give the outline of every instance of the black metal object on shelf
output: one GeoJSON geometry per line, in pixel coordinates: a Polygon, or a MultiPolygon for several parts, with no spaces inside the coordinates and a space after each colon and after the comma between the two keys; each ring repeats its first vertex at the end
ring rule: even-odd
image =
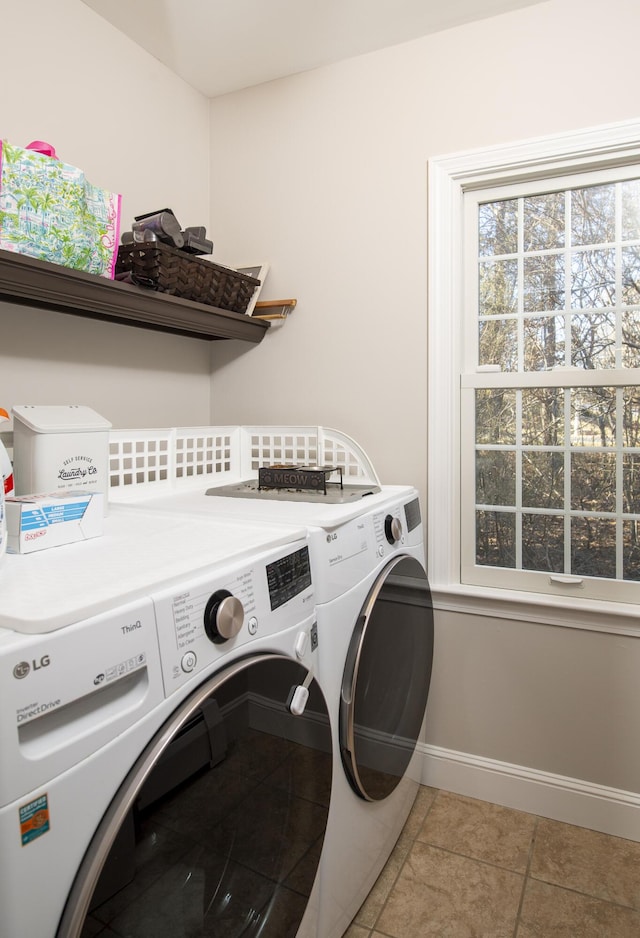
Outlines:
{"type": "Polygon", "coordinates": [[[339,476],[339,487],[343,488],[342,473],[342,467],[312,467],[284,465],[276,465],[268,467],[259,467],[258,472],[258,489],[291,489],[327,493],[327,484],[331,475],[337,472],[339,476]]]}

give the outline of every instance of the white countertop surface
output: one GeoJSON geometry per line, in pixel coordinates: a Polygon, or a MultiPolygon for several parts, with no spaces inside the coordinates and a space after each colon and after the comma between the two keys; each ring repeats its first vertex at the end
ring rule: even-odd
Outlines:
{"type": "Polygon", "coordinates": [[[302,525],[323,528],[329,530],[360,516],[365,513],[381,509],[389,501],[415,491],[411,486],[396,486],[386,485],[381,487],[381,491],[343,504],[323,502],[319,499],[307,501],[290,501],[283,499],[265,499],[206,495],[206,488],[173,493],[129,502],[130,506],[137,510],[144,509],[165,510],[171,512],[192,514],[201,519],[214,516],[220,520],[235,519],[265,524],[302,525]]]}
{"type": "Polygon", "coordinates": [[[306,537],[306,531],[302,526],[262,523],[257,525],[248,520],[193,516],[147,509],[143,506],[112,505],[104,523],[104,535],[92,539],[23,555],[6,555],[0,563],[0,628],[33,634],[49,632],[150,594],[153,590],[176,583],[209,567],[239,560],[260,551],[306,537]]]}

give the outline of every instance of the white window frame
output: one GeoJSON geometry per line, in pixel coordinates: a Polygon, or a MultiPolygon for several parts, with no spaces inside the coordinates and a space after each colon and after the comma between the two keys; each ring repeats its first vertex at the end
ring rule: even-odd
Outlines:
{"type": "Polygon", "coordinates": [[[463,285],[464,194],[467,190],[547,178],[640,162],[640,123],[635,120],[556,136],[533,139],[506,146],[454,154],[433,159],[428,162],[428,393],[429,397],[427,550],[429,575],[436,607],[517,619],[636,635],[640,632],[638,608],[635,604],[591,600],[461,584],[460,495],[460,382],[463,371],[463,285]]]}

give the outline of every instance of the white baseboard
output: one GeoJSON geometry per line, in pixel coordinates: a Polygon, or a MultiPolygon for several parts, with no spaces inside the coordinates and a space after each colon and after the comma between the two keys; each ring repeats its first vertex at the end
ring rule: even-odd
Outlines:
{"type": "Polygon", "coordinates": [[[423,756],[421,780],[423,784],[560,821],[640,842],[640,794],[606,787],[588,782],[438,747],[423,744],[419,747],[423,756]]]}

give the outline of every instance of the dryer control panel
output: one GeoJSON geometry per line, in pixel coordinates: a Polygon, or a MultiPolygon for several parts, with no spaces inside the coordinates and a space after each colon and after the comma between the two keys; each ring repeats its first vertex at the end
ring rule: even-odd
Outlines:
{"type": "MultiPolygon", "coordinates": [[[[296,626],[312,616],[314,608],[314,595],[308,544],[304,539],[289,545],[257,553],[251,560],[186,579],[179,590],[166,590],[153,595],[165,692],[167,696],[204,670],[223,661],[229,653],[251,643],[246,652],[269,647],[269,639],[296,626]]],[[[296,634],[292,634],[291,652],[295,647],[296,634]]]]}
{"type": "Polygon", "coordinates": [[[317,603],[329,602],[347,591],[396,553],[408,547],[415,548],[423,545],[423,528],[420,517],[419,504],[417,495],[413,498],[396,499],[370,512],[331,529],[314,529],[312,535],[312,569],[315,585],[317,603]]]}

